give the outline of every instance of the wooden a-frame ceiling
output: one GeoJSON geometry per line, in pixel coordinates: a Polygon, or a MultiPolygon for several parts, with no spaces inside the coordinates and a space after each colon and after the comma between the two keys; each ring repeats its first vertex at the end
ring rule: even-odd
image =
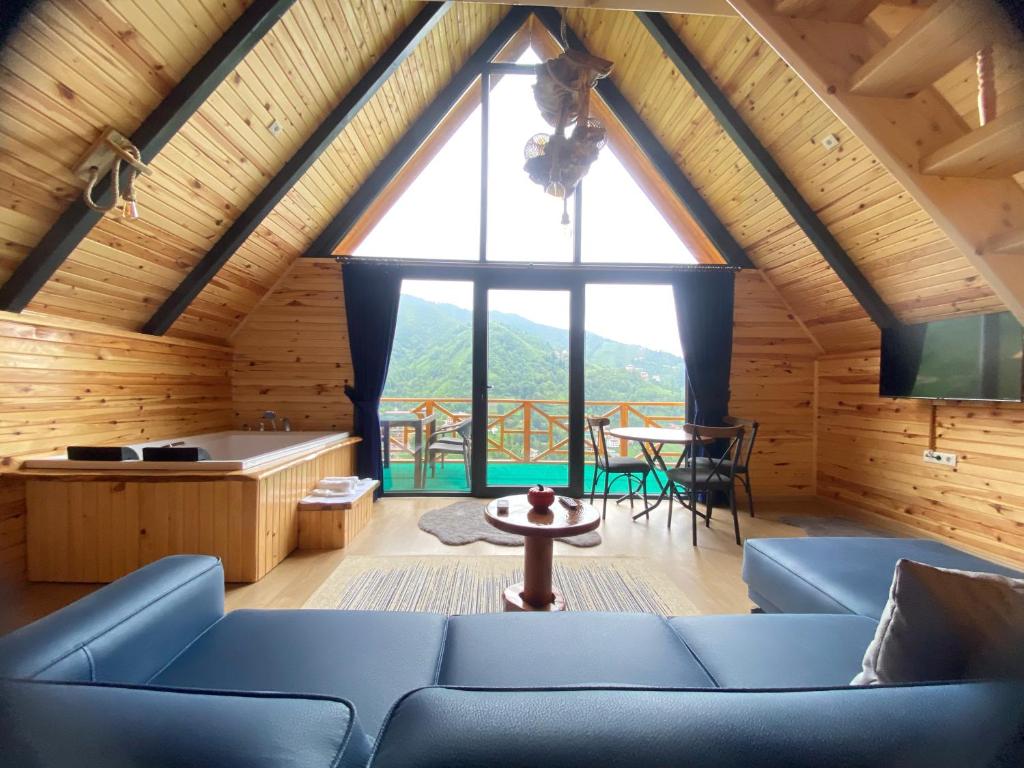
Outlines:
{"type": "MultiPolygon", "coordinates": [[[[151,160],[157,174],[138,183],[144,218],[128,223],[109,215],[93,227],[29,302],[26,309],[139,330],[250,206],[422,11],[423,4],[386,1],[295,0],[151,160]]],[[[138,0],[42,0],[28,12],[0,55],[0,282],[5,282],[79,196],[82,184],[70,171],[99,131],[109,123],[130,136],[251,6],[240,0],[192,0],[156,4],[138,0]]],[[[901,322],[1004,309],[1005,305],[971,262],[888,169],[741,17],[734,15],[665,15],[667,28],[686,46],[869,287],[901,322]],[[840,148],[828,152],[819,142],[830,133],[839,138],[840,148]]],[[[877,343],[877,327],[792,212],[670,60],[640,17],[630,12],[572,8],[565,12],[569,26],[589,50],[616,63],[613,84],[735,240],[783,297],[824,351],[867,348],[877,343]]],[[[232,254],[169,329],[169,334],[224,342],[297,258],[301,257],[510,11],[509,5],[458,2],[444,13],[232,254]]],[[[853,29],[873,40],[870,55],[952,2],[832,3],[767,0],[740,5],[825,35],[853,29]]],[[[973,63],[964,59],[928,87],[926,97],[941,100],[965,137],[976,126],[973,63]]],[[[1024,104],[1024,63],[1019,46],[997,40],[995,84],[1000,114],[1014,115],[1024,104]]],[[[1013,188],[1024,194],[1020,172],[1013,188]]]]}

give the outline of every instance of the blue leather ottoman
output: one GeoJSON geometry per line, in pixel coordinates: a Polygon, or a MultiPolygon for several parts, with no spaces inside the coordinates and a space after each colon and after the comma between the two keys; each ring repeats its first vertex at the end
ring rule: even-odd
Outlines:
{"type": "Polygon", "coordinates": [[[229,613],[194,642],[149,682],[155,685],[245,691],[270,691],[331,696],[352,701],[362,727],[373,738],[392,704],[406,691],[436,682],[447,617],[423,613],[323,610],[240,610],[229,613]]]}
{"type": "Polygon", "coordinates": [[[670,620],[670,624],[698,659],[716,686],[724,688],[766,689],[804,687],[846,686],[861,669],[863,656],[875,633],[877,622],[862,616],[829,614],[797,614],[791,615],[765,614],[757,615],[680,617],[670,620]]]}
{"type": "Polygon", "coordinates": [[[688,648],[678,638],[665,619],[650,614],[568,613],[518,613],[484,614],[451,617],[438,683],[444,685],[499,687],[519,687],[593,684],[682,687],[714,687],[713,683],[688,648]]]}
{"type": "Polygon", "coordinates": [[[896,563],[901,557],[939,567],[994,573],[1024,579],[1023,574],[935,541],[918,539],[862,537],[808,537],[806,538],[748,539],[744,544],[743,575],[751,600],[767,613],[854,613],[878,620],[886,603],[896,563]]]}

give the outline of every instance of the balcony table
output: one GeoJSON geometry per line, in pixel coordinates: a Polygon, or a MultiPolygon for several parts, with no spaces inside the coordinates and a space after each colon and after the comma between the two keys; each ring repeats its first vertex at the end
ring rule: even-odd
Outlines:
{"type": "Polygon", "coordinates": [[[416,489],[423,489],[425,482],[425,448],[436,420],[436,413],[422,416],[414,412],[393,412],[380,412],[380,420],[384,445],[384,466],[388,467],[390,463],[390,434],[392,428],[410,428],[414,429],[413,447],[412,452],[414,456],[414,485],[416,489]]]}
{"type": "MultiPolygon", "coordinates": [[[[667,482],[662,482],[659,472],[663,474],[669,470],[661,454],[666,445],[680,445],[687,449],[694,443],[708,444],[714,442],[713,438],[703,437],[699,438],[681,429],[653,427],[620,427],[607,430],[609,434],[620,439],[639,443],[645,459],[652,470],[652,474],[661,489],[658,498],[651,504],[633,516],[634,521],[641,516],[648,516],[650,512],[665,500],[672,486],[667,482]]],[[[678,467],[686,456],[685,449],[675,466],[678,467]]],[[[685,500],[679,499],[685,504],[685,500]]]]}

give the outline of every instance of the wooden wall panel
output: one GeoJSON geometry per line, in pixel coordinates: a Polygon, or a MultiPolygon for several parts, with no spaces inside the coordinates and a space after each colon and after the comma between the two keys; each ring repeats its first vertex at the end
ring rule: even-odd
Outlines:
{"type": "Polygon", "coordinates": [[[322,259],[300,259],[257,309],[252,312],[233,340],[234,354],[232,389],[235,425],[253,424],[267,408],[276,411],[279,417],[288,417],[296,430],[352,429],[352,407],[343,390],[352,376],[340,265],[332,258],[322,259]]]}
{"type": "Polygon", "coordinates": [[[948,402],[936,403],[936,449],[957,453],[959,465],[953,468],[923,463],[922,453],[928,446],[932,403],[924,401],[878,398],[879,350],[825,358],[819,361],[818,390],[818,494],[851,505],[885,523],[914,534],[934,537],[1024,566],[1024,405],[948,402]]]}
{"type": "Polygon", "coordinates": [[[730,412],[734,415],[757,420],[760,426],[751,463],[751,479],[755,500],[768,497],[811,495],[814,491],[813,476],[813,413],[814,360],[818,349],[778,294],[758,271],[747,270],[737,273],[730,412]]]}
{"type": "MultiPolygon", "coordinates": [[[[507,11],[507,6],[458,2],[348,126],[202,292],[171,329],[172,334],[202,339],[223,339],[280,278],[295,259],[300,256],[391,148],[400,140],[406,130],[458,70],[507,11]]],[[[363,19],[353,21],[360,33],[370,21],[363,19]]],[[[396,5],[380,0],[383,7],[396,5]]],[[[405,14],[415,11],[403,5],[405,14]]]]}
{"type": "MultiPolygon", "coordinates": [[[[0,313],[0,470],[12,468],[20,457],[58,452],[71,443],[122,444],[231,428],[230,352],[227,348],[173,339],[159,339],[78,322],[24,314],[0,313]]],[[[0,579],[21,578],[25,565],[25,496],[22,482],[0,476],[0,579]]]]}
{"type": "MultiPolygon", "coordinates": [[[[244,10],[245,0],[199,0],[171,5],[141,0],[42,0],[34,4],[5,45],[0,60],[0,282],[4,281],[85,185],[71,173],[81,156],[108,123],[129,136],[244,10]]],[[[162,254],[161,240],[140,241],[138,235],[148,230],[110,218],[77,266],[46,287],[46,296],[36,308],[73,318],[117,318],[121,327],[131,327],[131,320],[147,310],[138,304],[146,295],[132,280],[147,280],[110,262],[109,251],[124,239],[126,249],[141,248],[144,258],[151,250],[162,254]],[[126,302],[126,291],[135,304],[126,302]]],[[[150,190],[168,185],[166,173],[142,184],[141,203],[150,223],[165,221],[167,239],[176,243],[187,229],[188,219],[178,215],[173,205],[181,190],[150,195],[150,190]]],[[[154,257],[153,280],[167,282],[168,263],[154,257]]],[[[195,253],[201,253],[205,242],[193,243],[195,253]]]]}

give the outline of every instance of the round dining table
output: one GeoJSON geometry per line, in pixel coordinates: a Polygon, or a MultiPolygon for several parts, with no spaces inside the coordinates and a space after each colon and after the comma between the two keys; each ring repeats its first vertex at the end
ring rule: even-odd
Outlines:
{"type": "Polygon", "coordinates": [[[660,493],[656,500],[633,516],[634,521],[642,516],[649,516],[650,512],[666,499],[672,488],[672,483],[666,479],[663,483],[658,473],[667,474],[668,468],[662,454],[664,447],[672,445],[683,446],[684,450],[675,466],[678,467],[686,456],[689,447],[696,443],[705,444],[714,442],[713,438],[697,436],[680,428],[644,427],[617,427],[608,430],[608,434],[622,440],[637,442],[640,446],[645,459],[660,487],[660,493]]]}

